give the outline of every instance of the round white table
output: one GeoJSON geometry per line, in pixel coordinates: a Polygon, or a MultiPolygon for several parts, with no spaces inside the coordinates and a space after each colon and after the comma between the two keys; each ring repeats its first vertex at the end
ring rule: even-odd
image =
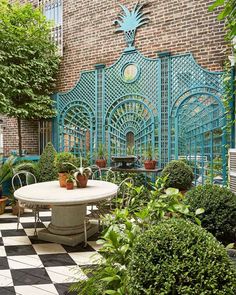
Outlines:
{"type": "MultiPolygon", "coordinates": [[[[51,205],[52,209],[52,219],[47,229],[44,229],[38,232],[38,239],[74,246],[83,241],[84,239],[84,220],[86,213],[86,206],[92,203],[104,200],[111,197],[115,196],[119,186],[109,182],[96,180],[89,180],[86,188],[74,188],[74,190],[67,190],[59,186],[59,182],[57,181],[38,183],[22,187],[15,191],[14,195],[19,201],[33,203],[39,205],[51,205]]],[[[87,226],[87,233],[88,237],[94,234],[98,230],[97,225],[90,225],[87,226]]]]}

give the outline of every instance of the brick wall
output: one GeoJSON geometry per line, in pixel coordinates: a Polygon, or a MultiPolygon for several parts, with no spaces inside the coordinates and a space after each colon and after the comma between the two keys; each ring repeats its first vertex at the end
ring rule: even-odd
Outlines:
{"type": "MultiPolygon", "coordinates": [[[[202,66],[210,70],[221,70],[223,61],[225,57],[226,45],[224,41],[224,36],[223,23],[216,20],[216,13],[208,12],[208,7],[214,1],[204,0],[148,0],[148,6],[145,11],[150,11],[150,23],[139,29],[136,36],[136,46],[146,57],[155,57],[157,51],[170,51],[174,54],[192,52],[198,63],[202,66]]],[[[63,22],[64,30],[64,52],[57,84],[58,90],[63,91],[67,90],[74,86],[79,77],[82,70],[92,69],[96,63],[104,63],[108,66],[115,62],[125,48],[125,43],[123,37],[123,33],[115,34],[115,27],[111,25],[121,10],[118,3],[125,4],[130,8],[138,1],[134,0],[92,0],[85,0],[81,1],[69,0],[64,0],[64,15],[63,22]]]]}
{"type": "MultiPolygon", "coordinates": [[[[0,117],[3,121],[3,152],[5,156],[8,156],[11,150],[18,150],[18,141],[17,124],[17,120],[14,118],[8,118],[5,116],[1,116],[0,114],[0,117]]],[[[29,121],[23,120],[21,125],[22,131],[22,148],[26,150],[28,154],[38,154],[38,125],[37,121],[29,121]]]]}

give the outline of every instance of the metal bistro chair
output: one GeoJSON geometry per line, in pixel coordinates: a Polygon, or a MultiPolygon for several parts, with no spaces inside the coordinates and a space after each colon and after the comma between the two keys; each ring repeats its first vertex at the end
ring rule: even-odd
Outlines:
{"type": "Polygon", "coordinates": [[[84,220],[84,228],[85,244],[85,248],[87,245],[87,225],[90,220],[94,220],[98,221],[98,226],[100,229],[100,225],[101,217],[112,212],[113,209],[118,208],[124,207],[129,205],[130,199],[131,198],[130,193],[131,185],[135,184],[132,178],[127,178],[121,182],[118,188],[117,194],[116,194],[115,198],[110,199],[109,206],[105,206],[102,203],[100,208],[99,204],[97,209],[91,211],[90,214],[87,214],[84,220]],[[115,199],[114,200],[113,204],[112,201],[113,199],[115,199]]]}
{"type": "MultiPolygon", "coordinates": [[[[37,183],[37,181],[35,175],[30,172],[22,170],[13,175],[12,180],[12,186],[14,191],[20,187],[21,187],[32,184],[37,183]]],[[[43,205],[38,205],[28,202],[22,202],[18,200],[19,207],[18,216],[17,226],[17,230],[19,229],[20,219],[20,206],[27,208],[32,210],[34,214],[34,235],[37,236],[37,222],[40,222],[39,213],[39,209],[41,208],[45,208],[45,206],[43,205]]]]}

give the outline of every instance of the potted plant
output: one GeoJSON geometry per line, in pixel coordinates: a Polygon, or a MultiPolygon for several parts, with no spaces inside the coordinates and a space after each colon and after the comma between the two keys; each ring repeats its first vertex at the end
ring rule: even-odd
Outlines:
{"type": "Polygon", "coordinates": [[[13,194],[11,194],[10,199],[10,203],[9,203],[12,208],[12,214],[17,216],[19,214],[19,210],[20,210],[20,214],[21,216],[24,212],[24,207],[20,207],[19,204],[19,202],[15,199],[13,194]]]}
{"type": "Polygon", "coordinates": [[[8,199],[7,197],[3,197],[3,191],[2,187],[3,183],[12,178],[13,172],[12,168],[15,161],[15,157],[11,156],[4,162],[2,158],[0,162],[0,214],[3,214],[5,209],[6,203],[6,202],[8,199]]]}
{"type": "Polygon", "coordinates": [[[72,163],[68,162],[64,164],[71,166],[73,170],[72,170],[74,174],[73,174],[76,181],[78,189],[79,188],[85,188],[87,185],[89,175],[93,172],[92,171],[90,167],[83,167],[83,159],[81,155],[80,158],[80,167],[78,167],[72,163]]]}
{"type": "Polygon", "coordinates": [[[72,165],[70,164],[76,164],[78,160],[77,159],[72,153],[66,152],[60,152],[59,154],[58,152],[55,158],[55,166],[56,166],[59,178],[59,182],[61,187],[66,187],[66,181],[69,173],[74,169],[72,165]]]}
{"type": "Polygon", "coordinates": [[[98,148],[98,150],[97,154],[98,158],[95,163],[96,163],[96,165],[100,168],[105,168],[106,166],[105,152],[102,144],[100,144],[98,148]]]}
{"type": "Polygon", "coordinates": [[[153,160],[152,146],[150,145],[148,145],[146,153],[146,160],[144,162],[145,169],[152,170],[150,169],[155,169],[156,165],[156,160],[153,160]]]}
{"type": "Polygon", "coordinates": [[[69,174],[66,180],[66,189],[69,190],[73,190],[74,186],[74,179],[73,175],[69,174]]]}

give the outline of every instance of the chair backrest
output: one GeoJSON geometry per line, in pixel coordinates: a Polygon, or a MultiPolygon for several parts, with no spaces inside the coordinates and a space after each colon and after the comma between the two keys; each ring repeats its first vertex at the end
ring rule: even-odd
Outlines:
{"type": "Polygon", "coordinates": [[[37,182],[35,175],[30,172],[22,170],[13,175],[12,180],[12,186],[14,191],[18,188],[27,185],[32,184],[37,182]]]}
{"type": "Polygon", "coordinates": [[[119,209],[129,206],[132,196],[131,192],[133,185],[134,187],[134,182],[133,178],[129,177],[125,179],[124,179],[119,185],[116,198],[116,208],[121,208],[119,209]]]}
{"type": "Polygon", "coordinates": [[[94,180],[98,179],[99,180],[103,180],[113,182],[115,182],[116,178],[115,172],[110,169],[112,168],[100,168],[96,170],[95,170],[92,175],[92,179],[94,180]]]}

